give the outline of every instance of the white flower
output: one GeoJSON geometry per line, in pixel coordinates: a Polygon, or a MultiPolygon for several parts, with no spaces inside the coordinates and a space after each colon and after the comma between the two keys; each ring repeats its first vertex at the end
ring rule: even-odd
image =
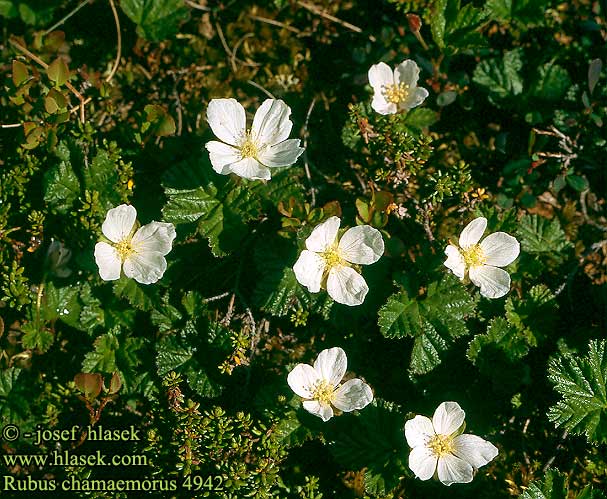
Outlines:
{"type": "Polygon", "coordinates": [[[313,293],[319,292],[322,287],[326,287],[328,293],[336,302],[351,306],[359,305],[363,302],[368,291],[368,287],[364,279],[352,264],[371,264],[377,262],[384,252],[384,243],[380,232],[376,229],[367,225],[353,227],[346,231],[338,242],[337,236],[340,225],[340,218],[333,216],[315,228],[305,242],[307,250],[303,250],[293,268],[298,281],[313,293]]]}
{"type": "Polygon", "coordinates": [[[374,65],[368,71],[369,82],[375,92],[371,105],[374,110],[382,115],[393,114],[403,110],[408,110],[420,105],[429,95],[427,89],[417,86],[420,69],[413,60],[408,59],[401,62],[393,71],[384,61],[374,65]]]}
{"type": "Polygon", "coordinates": [[[463,230],[459,238],[459,248],[452,244],[446,246],[445,253],[448,258],[444,263],[456,276],[463,280],[467,272],[471,281],[480,288],[481,295],[488,298],[500,298],[509,292],[511,282],[509,274],[499,267],[507,266],[517,258],[520,252],[520,243],[512,236],[503,232],[498,232],[490,234],[479,243],[488,223],[485,217],[479,217],[470,222],[463,230]]]}
{"type": "Polygon", "coordinates": [[[289,374],[287,378],[288,384],[295,393],[304,399],[303,408],[327,422],[334,414],[332,406],[341,411],[348,412],[362,409],[374,399],[371,388],[359,378],[351,379],[339,386],[347,368],[347,358],[344,350],[338,347],[322,350],[316,360],[313,367],[307,364],[298,364],[289,374]]]}
{"type": "Polygon", "coordinates": [[[269,180],[272,176],[269,168],[291,166],[304,151],[299,145],[299,139],[288,139],[293,124],[289,118],[291,111],[288,105],[282,100],[266,99],[256,112],[251,129],[247,129],[245,111],[242,105],[234,99],[212,99],[207,110],[207,120],[213,132],[223,142],[211,141],[204,145],[209,152],[213,169],[220,174],[234,173],[244,178],[269,180]]]}
{"type": "Polygon", "coordinates": [[[163,275],[167,267],[167,263],[164,257],[170,252],[176,233],[173,224],[154,221],[137,229],[136,217],[137,213],[133,206],[123,204],[115,208],[109,210],[102,225],[102,232],[109,242],[98,242],[95,247],[95,258],[101,278],[107,281],[120,279],[121,268],[127,277],[132,278],[143,284],[152,284],[159,280],[163,275]]]}
{"type": "Polygon", "coordinates": [[[477,436],[468,434],[462,434],[464,425],[465,413],[456,402],[442,402],[434,413],[432,420],[427,417],[419,415],[405,423],[405,434],[407,442],[412,449],[409,458],[409,467],[420,480],[427,480],[436,476],[443,484],[448,486],[454,483],[466,483],[471,482],[476,471],[496,457],[499,450],[492,444],[477,436]]]}

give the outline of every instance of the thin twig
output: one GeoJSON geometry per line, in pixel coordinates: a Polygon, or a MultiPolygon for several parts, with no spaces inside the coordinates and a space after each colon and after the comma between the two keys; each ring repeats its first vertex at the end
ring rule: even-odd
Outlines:
{"type": "Polygon", "coordinates": [[[248,33],[241,37],[238,41],[234,46],[232,50],[232,59],[231,64],[235,67],[237,61],[246,66],[257,67],[261,66],[261,64],[253,61],[253,62],[244,61],[236,56],[238,49],[243,42],[248,38],[255,36],[255,33],[248,33]]]}
{"type": "Polygon", "coordinates": [[[221,299],[230,295],[230,292],[225,292],[218,295],[208,298],[202,299],[203,303],[207,303],[221,299]]]}
{"type": "Polygon", "coordinates": [[[236,73],[237,69],[234,59],[233,53],[228,46],[221,27],[218,22],[215,22],[215,26],[221,41],[223,47],[227,54],[232,67],[233,72],[236,73]]]}
{"type": "Polygon", "coordinates": [[[0,127],[4,129],[5,128],[15,128],[20,127],[23,125],[20,123],[16,123],[12,124],[4,124],[0,125],[0,127]]]}
{"type": "Polygon", "coordinates": [[[83,0],[80,4],[71,11],[59,21],[49,28],[43,33],[43,36],[46,36],[64,23],[71,17],[75,14],[88,3],[92,3],[92,0],[83,0]]]}
{"type": "MultiPolygon", "coordinates": [[[[308,3],[301,0],[297,0],[297,4],[303,7],[311,12],[343,26],[348,29],[357,33],[363,33],[363,30],[359,27],[336,17],[322,10],[317,6],[313,4],[308,3]]],[[[369,35],[369,40],[375,43],[376,39],[375,36],[369,35]]]]}
{"type": "Polygon", "coordinates": [[[195,9],[207,12],[211,11],[211,8],[204,6],[198,4],[191,0],[185,0],[185,3],[189,6],[195,9]]]}
{"type": "Polygon", "coordinates": [[[302,131],[303,138],[304,158],[304,169],[308,180],[310,184],[311,206],[314,207],[316,203],[316,195],[314,186],[312,180],[308,160],[307,141],[309,133],[308,132],[308,126],[310,117],[315,105],[316,101],[316,97],[314,97],[311,102],[308,109],[302,131]]]}
{"type": "Polygon", "coordinates": [[[118,68],[120,62],[121,56],[121,30],[119,18],[118,13],[113,0],[109,0],[116,26],[117,36],[117,53],[115,61],[110,73],[106,79],[105,78],[106,84],[110,82],[118,68]]]}
{"type": "Polygon", "coordinates": [[[276,20],[255,15],[249,13],[249,18],[272,25],[280,27],[297,34],[301,34],[301,30],[276,20]]]}
{"type": "Polygon", "coordinates": [[[246,82],[253,86],[265,93],[268,97],[272,99],[276,99],[276,97],[263,87],[255,82],[251,80],[249,80],[246,82]]]}
{"type": "MultiPolygon", "coordinates": [[[[9,41],[10,44],[44,68],[46,71],[49,66],[41,59],[19,43],[14,40],[15,39],[10,38],[9,41]]],[[[84,106],[85,99],[75,87],[68,81],[66,81],[65,84],[68,89],[80,100],[80,118],[82,123],[86,122],[85,121],[84,106]]]]}
{"type": "Polygon", "coordinates": [[[564,442],[568,435],[568,431],[566,429],[561,436],[558,444],[555,449],[554,453],[550,458],[545,464],[542,469],[542,473],[545,473],[546,471],[552,464],[556,458],[556,455],[559,450],[563,447],[564,442]]]}

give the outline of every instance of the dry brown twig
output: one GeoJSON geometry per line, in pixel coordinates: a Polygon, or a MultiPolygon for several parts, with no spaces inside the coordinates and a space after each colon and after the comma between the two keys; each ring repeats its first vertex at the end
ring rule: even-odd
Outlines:
{"type": "MultiPolygon", "coordinates": [[[[317,6],[313,4],[306,2],[302,0],[298,0],[297,4],[313,13],[325,18],[331,21],[341,25],[346,28],[357,33],[363,33],[363,30],[359,27],[348,22],[338,18],[324,11],[317,6]]],[[[370,41],[375,42],[376,38],[370,34],[368,37],[370,41]]]]}

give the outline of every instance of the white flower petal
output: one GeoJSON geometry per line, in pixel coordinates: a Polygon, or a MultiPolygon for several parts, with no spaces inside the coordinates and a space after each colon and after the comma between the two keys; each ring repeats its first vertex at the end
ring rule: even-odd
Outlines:
{"type": "Polygon", "coordinates": [[[208,150],[211,163],[213,168],[217,173],[226,175],[230,173],[230,166],[234,163],[238,162],[241,158],[240,151],[236,148],[218,141],[210,141],[205,144],[205,148],[208,150]]]}
{"type": "Polygon", "coordinates": [[[303,407],[309,412],[321,418],[325,422],[332,418],[334,414],[332,409],[330,405],[325,403],[321,403],[317,401],[313,400],[303,401],[303,407]]]}
{"type": "Polygon", "coordinates": [[[291,131],[292,123],[289,118],[291,110],[285,102],[279,99],[266,99],[258,109],[255,115],[251,130],[253,139],[259,144],[267,145],[271,146],[279,143],[287,139],[291,131]]]}
{"type": "Polygon", "coordinates": [[[361,410],[373,401],[373,394],[370,386],[359,379],[351,379],[338,388],[334,393],[332,402],[335,407],[345,412],[350,412],[354,410],[361,410]]]}
{"type": "Polygon", "coordinates": [[[289,139],[280,143],[263,148],[256,158],[264,165],[268,167],[282,167],[289,166],[295,163],[300,155],[304,152],[304,148],[299,147],[300,141],[299,139],[289,139]]]}
{"type": "Polygon", "coordinates": [[[368,72],[368,76],[369,82],[373,89],[376,94],[381,93],[385,85],[394,85],[394,74],[391,68],[384,62],[379,63],[371,66],[368,72]]]}
{"type": "Polygon", "coordinates": [[[403,83],[409,86],[410,90],[413,90],[417,85],[419,77],[420,70],[417,64],[412,59],[407,59],[402,62],[395,68],[394,73],[394,79],[395,83],[403,83]]]}
{"type": "Polygon", "coordinates": [[[173,242],[176,236],[174,224],[154,221],[139,228],[131,240],[131,244],[137,253],[156,252],[166,255],[171,251],[173,242]]]}
{"type": "Polygon", "coordinates": [[[461,408],[457,402],[442,402],[435,411],[432,420],[434,429],[437,434],[446,435],[451,435],[459,429],[463,423],[465,418],[465,413],[461,408]]]}
{"type": "Polygon", "coordinates": [[[136,209],[130,205],[123,204],[108,211],[105,219],[102,225],[102,232],[112,242],[117,243],[129,236],[134,226],[137,215],[136,209]]]}
{"type": "Polygon", "coordinates": [[[449,486],[454,483],[470,483],[473,479],[474,471],[471,465],[465,461],[451,454],[447,454],[439,457],[437,471],[439,480],[445,485],[449,486]]]}
{"type": "Polygon", "coordinates": [[[353,268],[340,265],[331,268],[327,281],[327,292],[336,302],[350,306],[354,306],[362,304],[368,291],[368,287],[363,277],[357,272],[353,268]]]}
{"type": "Polygon", "coordinates": [[[478,243],[484,232],[486,228],[487,224],[487,219],[483,217],[478,217],[470,222],[463,230],[459,238],[459,246],[464,249],[465,249],[478,243]]]}
{"type": "Polygon", "coordinates": [[[508,272],[500,268],[486,265],[474,266],[469,269],[469,278],[476,286],[480,287],[480,292],[482,296],[493,299],[502,297],[508,293],[510,289],[511,280],[508,272]]]}
{"type": "Polygon", "coordinates": [[[417,446],[412,449],[409,455],[409,468],[412,470],[416,477],[422,480],[427,480],[433,477],[436,470],[438,459],[429,449],[423,446],[417,446]]]}
{"type": "Polygon", "coordinates": [[[339,347],[334,347],[320,352],[314,364],[314,368],[321,378],[336,387],[342,379],[347,369],[347,357],[345,351],[339,347]]]}
{"type": "Polygon", "coordinates": [[[486,264],[492,266],[503,267],[513,262],[518,256],[520,252],[520,245],[516,238],[504,232],[496,232],[487,236],[480,244],[486,258],[486,264]]]}
{"type": "Polygon", "coordinates": [[[314,387],[320,380],[318,374],[314,368],[307,364],[300,363],[288,374],[287,381],[292,390],[299,396],[305,398],[312,398],[314,387]]]}
{"type": "Polygon", "coordinates": [[[424,446],[430,438],[436,434],[431,420],[425,416],[418,415],[409,420],[405,424],[405,435],[408,445],[413,448],[420,446],[424,446]]]}
{"type": "Polygon", "coordinates": [[[498,449],[491,443],[475,435],[465,434],[456,437],[453,441],[454,450],[453,454],[469,463],[473,467],[477,469],[485,465],[495,458],[498,454],[498,449]]]}
{"type": "Polygon", "coordinates": [[[230,171],[243,178],[254,180],[268,180],[272,177],[269,169],[261,164],[256,159],[248,157],[230,165],[230,171]]]}
{"type": "Polygon", "coordinates": [[[384,242],[380,231],[368,225],[351,227],[342,237],[338,246],[340,256],[349,262],[357,264],[371,264],[377,262],[384,252],[384,242]]]}
{"type": "Polygon", "coordinates": [[[372,109],[378,113],[383,115],[394,114],[398,111],[397,105],[393,103],[388,103],[382,93],[375,93],[372,100],[371,105],[372,109]]]}
{"type": "Polygon", "coordinates": [[[402,103],[401,103],[400,107],[404,109],[411,109],[418,106],[423,103],[424,100],[428,97],[429,93],[425,88],[421,87],[417,87],[412,90],[406,100],[402,103]]]}
{"type": "Polygon", "coordinates": [[[340,220],[337,216],[332,216],[324,222],[316,226],[305,242],[307,249],[318,253],[325,251],[335,243],[340,224],[340,220]]]}
{"type": "Polygon", "coordinates": [[[307,250],[303,250],[293,268],[297,281],[308,289],[309,292],[315,293],[319,292],[321,288],[321,283],[326,264],[324,259],[316,253],[307,250]]]}
{"type": "Polygon", "coordinates": [[[227,99],[212,99],[207,108],[207,120],[214,134],[222,141],[230,145],[236,146],[244,139],[246,128],[246,115],[243,106],[232,98],[227,99]]]}
{"type": "Polygon", "coordinates": [[[443,264],[453,272],[458,278],[463,279],[465,275],[466,265],[463,256],[458,249],[458,248],[453,245],[449,244],[445,249],[445,253],[448,258],[443,264]]]}
{"type": "Polygon", "coordinates": [[[167,263],[162,253],[151,251],[143,251],[145,252],[130,254],[125,260],[123,264],[123,271],[126,276],[133,279],[142,284],[152,284],[158,281],[163,275],[167,267],[167,263]]]}
{"type": "Polygon", "coordinates": [[[116,280],[120,278],[122,263],[119,255],[115,248],[109,244],[104,242],[97,242],[94,253],[96,264],[98,265],[100,277],[106,281],[116,280]]]}

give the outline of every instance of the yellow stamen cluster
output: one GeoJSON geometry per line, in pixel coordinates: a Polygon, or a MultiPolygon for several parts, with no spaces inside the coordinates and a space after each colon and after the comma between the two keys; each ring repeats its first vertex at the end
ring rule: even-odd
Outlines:
{"type": "Polygon", "coordinates": [[[126,238],[121,241],[115,245],[115,247],[120,256],[121,260],[123,261],[129,256],[135,252],[134,248],[132,246],[130,238],[126,238]]]}
{"type": "Polygon", "coordinates": [[[382,89],[382,93],[388,103],[397,104],[406,100],[409,94],[409,85],[402,83],[394,84],[384,85],[382,89]]]}
{"type": "Polygon", "coordinates": [[[436,435],[431,438],[427,444],[427,447],[432,451],[435,456],[439,457],[443,456],[447,454],[452,454],[454,449],[453,444],[453,437],[446,435],[436,435]]]}
{"type": "Polygon", "coordinates": [[[317,401],[321,403],[331,403],[333,396],[335,390],[332,384],[325,380],[321,380],[315,385],[313,392],[312,399],[317,401]]]}
{"type": "Polygon", "coordinates": [[[486,263],[486,257],[480,245],[476,244],[466,249],[462,250],[462,254],[467,267],[479,266],[486,263]]]}
{"type": "Polygon", "coordinates": [[[240,147],[240,153],[242,158],[249,158],[247,157],[255,158],[258,154],[258,148],[256,142],[252,139],[251,130],[247,131],[245,140],[240,147]]]}
{"type": "Polygon", "coordinates": [[[342,258],[338,249],[337,245],[333,245],[333,246],[329,248],[324,252],[321,255],[325,261],[328,269],[338,265],[347,265],[347,262],[342,258]]]}

